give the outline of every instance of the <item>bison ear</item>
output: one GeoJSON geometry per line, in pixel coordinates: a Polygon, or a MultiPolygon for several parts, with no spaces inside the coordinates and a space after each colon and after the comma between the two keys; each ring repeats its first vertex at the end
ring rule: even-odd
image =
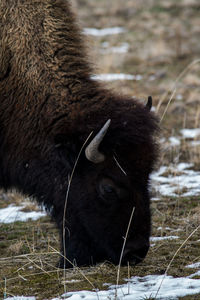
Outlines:
{"type": "Polygon", "coordinates": [[[149,95],[148,100],[146,106],[146,108],[150,111],[152,107],[152,97],[150,96],[149,95]]]}

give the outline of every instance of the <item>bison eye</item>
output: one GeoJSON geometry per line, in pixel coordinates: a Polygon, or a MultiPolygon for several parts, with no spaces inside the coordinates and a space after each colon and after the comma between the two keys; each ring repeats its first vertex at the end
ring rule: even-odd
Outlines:
{"type": "Polygon", "coordinates": [[[99,183],[99,189],[100,195],[104,198],[112,197],[116,197],[116,190],[115,185],[113,181],[109,179],[103,178],[99,183]]]}
{"type": "Polygon", "coordinates": [[[104,185],[103,188],[104,192],[109,193],[114,193],[115,191],[113,187],[114,186],[108,185],[104,185]]]}
{"type": "Polygon", "coordinates": [[[128,196],[128,191],[125,189],[120,187],[111,180],[112,179],[107,178],[103,178],[99,183],[99,190],[101,198],[105,199],[109,199],[113,200],[126,198],[127,194],[128,196]]]}

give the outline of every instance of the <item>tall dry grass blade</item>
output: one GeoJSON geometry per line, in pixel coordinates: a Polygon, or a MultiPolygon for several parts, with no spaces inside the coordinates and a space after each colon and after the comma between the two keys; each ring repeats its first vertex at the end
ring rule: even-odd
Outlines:
{"type": "Polygon", "coordinates": [[[170,262],[167,267],[165,272],[163,276],[163,278],[158,289],[156,293],[155,298],[156,299],[160,290],[164,280],[167,274],[169,269],[171,266],[171,265],[175,258],[178,253],[187,242],[194,234],[195,233],[200,229],[200,224],[196,229],[192,231],[192,233],[188,236],[177,250],[173,256],[170,262]]]}
{"type": "Polygon", "coordinates": [[[25,278],[20,274],[18,274],[19,278],[20,278],[24,281],[28,281],[29,280],[25,278]]]}
{"type": "MultiPolygon", "coordinates": [[[[84,147],[88,141],[91,136],[93,132],[91,132],[82,146],[80,150],[76,160],[71,174],[69,178],[68,188],[67,189],[65,201],[63,217],[63,251],[64,257],[66,257],[66,253],[65,238],[65,229],[66,217],[67,205],[71,184],[75,170],[81,154],[83,150],[84,147]]],[[[65,273],[66,268],[65,261],[64,259],[64,268],[63,272],[64,280],[65,282],[66,271],[65,273]]],[[[66,287],[64,284],[64,291],[66,294],[66,287]]]]}
{"type": "Polygon", "coordinates": [[[46,274],[49,276],[50,276],[48,271],[44,270],[44,268],[39,266],[40,265],[36,264],[34,260],[31,260],[28,256],[27,259],[28,259],[30,263],[34,264],[37,268],[41,270],[46,274]]]}
{"type": "Polygon", "coordinates": [[[163,114],[160,120],[160,124],[161,123],[168,109],[169,105],[170,105],[173,98],[176,92],[176,88],[175,88],[172,94],[171,95],[171,96],[168,102],[163,114]]]}
{"type": "Polygon", "coordinates": [[[118,264],[117,279],[116,283],[118,286],[119,282],[120,271],[122,259],[126,243],[127,239],[131,224],[133,216],[135,209],[135,207],[133,207],[130,217],[126,232],[124,239],[124,240],[120,256],[119,265],[118,264]]]}
{"type": "Polygon", "coordinates": [[[127,174],[121,166],[118,161],[116,157],[114,155],[113,157],[117,165],[124,175],[127,176],[127,174]]]}
{"type": "MultiPolygon", "coordinates": [[[[51,246],[50,246],[52,250],[56,251],[56,252],[69,262],[72,266],[72,267],[76,268],[76,269],[83,277],[91,286],[94,290],[96,290],[95,286],[93,284],[86,276],[81,270],[81,269],[74,265],[73,262],[71,262],[67,257],[63,257],[65,256],[63,255],[58,251],[51,246]]],[[[64,276],[64,280],[66,279],[64,276]]]]}
{"type": "MultiPolygon", "coordinates": [[[[30,265],[32,262],[28,261],[30,262],[24,264],[23,266],[19,268],[15,271],[14,270],[13,274],[18,273],[26,267],[30,265]]],[[[37,257],[34,261],[33,259],[33,262],[37,259],[37,257]]]]}
{"type": "Polygon", "coordinates": [[[14,259],[21,258],[26,258],[26,256],[33,256],[46,255],[53,254],[57,254],[57,252],[48,252],[50,251],[46,252],[36,253],[37,252],[24,254],[19,255],[6,257],[0,258],[0,261],[4,261],[13,259],[16,258],[14,259]]]}
{"type": "MultiPolygon", "coordinates": [[[[170,99],[167,105],[167,109],[169,107],[169,103],[170,104],[174,94],[175,94],[177,87],[177,85],[180,79],[195,65],[199,63],[200,63],[200,59],[197,59],[195,60],[188,65],[187,66],[179,75],[176,79],[171,90],[170,89],[171,94],[170,99]]],[[[158,104],[156,109],[156,113],[158,113],[161,106],[163,102],[167,96],[169,91],[167,91],[160,100],[158,104]]],[[[162,119],[163,119],[167,111],[166,109],[162,117],[162,119]]]]}

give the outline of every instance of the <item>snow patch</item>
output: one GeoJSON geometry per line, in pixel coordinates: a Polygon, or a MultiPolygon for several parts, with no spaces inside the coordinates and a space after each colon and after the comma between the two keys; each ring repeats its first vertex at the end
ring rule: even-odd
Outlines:
{"type": "Polygon", "coordinates": [[[36,220],[40,218],[41,217],[46,216],[46,214],[47,213],[38,211],[26,212],[20,211],[27,205],[24,205],[26,204],[18,206],[10,205],[8,207],[1,209],[0,210],[0,223],[12,223],[18,221],[26,221],[29,219],[36,220]]]}
{"type": "Polygon", "coordinates": [[[169,138],[170,145],[173,147],[174,146],[179,146],[181,143],[179,138],[177,137],[173,137],[173,136],[169,138]]]}
{"type": "Polygon", "coordinates": [[[191,140],[190,145],[195,147],[200,145],[200,141],[192,141],[191,140]]]}
{"type": "Polygon", "coordinates": [[[200,178],[200,172],[192,170],[187,170],[193,166],[193,164],[185,163],[181,163],[175,166],[171,165],[169,167],[163,166],[156,172],[152,173],[151,177],[152,181],[152,186],[155,190],[157,195],[168,196],[172,196],[174,197],[178,195],[183,197],[190,196],[196,196],[200,195],[200,184],[199,186],[200,178]]]}
{"type": "Polygon", "coordinates": [[[178,100],[182,100],[183,98],[184,97],[180,94],[177,94],[176,99],[178,100]]]}
{"type": "Polygon", "coordinates": [[[177,239],[180,237],[178,236],[165,236],[161,237],[151,237],[150,240],[152,242],[160,241],[165,240],[172,240],[177,239]]]}
{"type": "Polygon", "coordinates": [[[162,227],[160,226],[156,229],[159,230],[166,230],[173,231],[175,230],[169,227],[162,227]]]}
{"type": "Polygon", "coordinates": [[[184,138],[193,139],[199,136],[200,136],[200,128],[195,128],[193,129],[184,129],[180,130],[181,133],[184,138]]]}
{"type": "Polygon", "coordinates": [[[196,276],[200,276],[200,270],[196,272],[195,273],[188,276],[188,278],[192,278],[196,276]]]}
{"type": "Polygon", "coordinates": [[[186,266],[186,268],[193,268],[198,269],[199,268],[200,270],[200,262],[196,262],[198,263],[194,263],[186,266]]]}
{"type": "Polygon", "coordinates": [[[31,297],[19,296],[13,296],[15,297],[10,297],[3,299],[6,300],[36,300],[36,298],[35,297],[31,297]]]}
{"type": "Polygon", "coordinates": [[[157,291],[159,290],[158,295],[156,299],[178,299],[178,297],[183,297],[188,295],[192,295],[200,293],[200,279],[192,279],[183,277],[181,278],[176,278],[169,276],[163,277],[163,275],[150,275],[143,277],[132,277],[128,283],[119,286],[111,285],[107,291],[98,291],[94,292],[90,291],[83,291],[71,292],[67,293],[60,298],[55,298],[51,300],[61,300],[64,296],[71,300],[80,300],[84,299],[91,300],[106,300],[110,299],[112,300],[116,299],[121,300],[138,300],[145,299],[150,297],[153,298],[157,295],[157,291]]]}
{"type": "Polygon", "coordinates": [[[83,32],[84,34],[94,36],[101,37],[109,35],[114,35],[126,32],[126,29],[122,27],[111,27],[109,28],[98,29],[94,28],[85,28],[83,32]]]}
{"type": "Polygon", "coordinates": [[[104,54],[111,54],[109,53],[118,54],[123,54],[128,52],[129,48],[129,44],[127,43],[123,43],[119,46],[110,47],[108,42],[104,42],[103,44],[102,42],[102,49],[100,49],[100,52],[104,54]]]}
{"type": "MultiPolygon", "coordinates": [[[[181,136],[172,136],[167,139],[168,144],[167,145],[167,146],[176,147],[181,145],[181,141],[183,140],[187,140],[187,143],[191,146],[199,146],[200,144],[200,140],[198,140],[200,136],[200,128],[197,128],[193,129],[182,129],[180,130],[181,136]]],[[[166,139],[164,138],[160,140],[160,144],[167,142],[166,141],[166,139]]]]}
{"type": "Polygon", "coordinates": [[[91,77],[93,80],[108,81],[125,80],[134,80],[139,81],[143,78],[142,75],[133,75],[120,73],[118,74],[107,73],[109,74],[104,74],[94,75],[91,77]]]}

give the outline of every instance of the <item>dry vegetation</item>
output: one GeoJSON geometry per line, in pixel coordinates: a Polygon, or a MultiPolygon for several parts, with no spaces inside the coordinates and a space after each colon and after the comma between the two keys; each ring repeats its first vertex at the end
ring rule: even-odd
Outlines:
{"type": "MultiPolygon", "coordinates": [[[[143,76],[141,81],[117,81],[109,83],[108,86],[118,91],[130,94],[144,100],[148,95],[152,95],[155,107],[161,118],[174,89],[176,80],[183,70],[194,61],[196,61],[178,80],[176,86],[176,92],[161,123],[162,130],[161,135],[167,138],[173,135],[179,136],[181,128],[198,128],[200,121],[200,47],[199,39],[200,29],[199,23],[200,5],[199,0],[170,0],[166,1],[156,0],[111,0],[75,0],[74,6],[83,27],[91,27],[102,28],[116,26],[123,26],[128,30],[123,34],[100,37],[88,37],[89,52],[98,69],[97,73],[125,73],[143,76]],[[110,47],[117,46],[125,42],[129,44],[129,52],[122,54],[104,53],[100,52],[103,42],[109,42],[110,47]]],[[[63,272],[56,269],[56,263],[59,257],[59,244],[57,231],[49,218],[45,217],[35,222],[4,224],[0,224],[0,299],[5,295],[32,295],[37,296],[39,300],[50,299],[64,293],[64,282],[67,291],[82,289],[102,288],[104,282],[115,283],[117,276],[117,267],[105,263],[95,267],[79,270],[75,268],[67,272],[63,279],[63,272]]],[[[199,196],[193,197],[161,197],[160,201],[152,201],[152,236],[179,235],[179,239],[157,242],[155,246],[151,248],[144,262],[138,266],[129,268],[125,267],[121,269],[120,282],[125,278],[136,275],[143,276],[149,274],[164,274],[174,254],[187,238],[200,224],[200,211],[199,196]]],[[[172,262],[168,271],[168,275],[179,276],[185,276],[191,274],[193,270],[185,268],[187,264],[200,261],[200,231],[198,229],[182,247],[172,262]]],[[[194,168],[199,171],[200,161],[200,146],[192,147],[183,139],[178,147],[172,147],[166,142],[162,144],[160,165],[181,162],[189,162],[194,163],[194,168]]],[[[0,208],[5,207],[8,203],[15,202],[19,204],[22,200],[21,196],[12,193],[6,194],[2,192],[0,196],[0,208]]],[[[199,299],[197,295],[183,298],[186,299],[199,299]]]]}

